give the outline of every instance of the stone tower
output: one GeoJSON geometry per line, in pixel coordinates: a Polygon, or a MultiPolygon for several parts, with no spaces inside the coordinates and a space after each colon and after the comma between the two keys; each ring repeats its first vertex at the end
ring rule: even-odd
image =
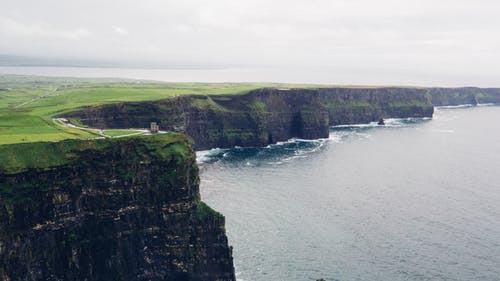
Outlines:
{"type": "Polygon", "coordinates": [[[159,132],[159,125],[155,122],[151,122],[150,125],[150,131],[153,135],[154,134],[159,132]]]}

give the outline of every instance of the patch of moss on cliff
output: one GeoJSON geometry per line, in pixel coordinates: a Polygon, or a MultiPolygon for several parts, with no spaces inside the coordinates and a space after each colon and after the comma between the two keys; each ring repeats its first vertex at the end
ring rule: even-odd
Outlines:
{"type": "Polygon", "coordinates": [[[194,98],[191,102],[191,106],[202,109],[210,109],[218,111],[228,111],[228,109],[215,102],[213,99],[207,96],[208,97],[198,98],[194,98]]]}
{"type": "Polygon", "coordinates": [[[210,129],[206,131],[206,141],[212,143],[217,148],[217,143],[221,142],[225,144],[229,144],[232,146],[250,146],[257,141],[260,137],[263,138],[262,142],[266,139],[267,135],[261,134],[257,134],[254,130],[246,129],[238,129],[229,128],[225,129],[210,129]]]}
{"type": "Polygon", "coordinates": [[[325,104],[325,108],[326,107],[330,110],[357,110],[365,108],[373,109],[377,107],[376,106],[365,101],[348,101],[344,102],[332,103],[325,104]]]}
{"type": "Polygon", "coordinates": [[[247,140],[256,138],[256,136],[254,132],[240,129],[226,129],[223,131],[223,135],[226,139],[231,140],[239,139],[242,140],[247,140]]]}
{"type": "Polygon", "coordinates": [[[328,111],[330,115],[332,120],[336,120],[331,116],[341,116],[348,115],[354,117],[352,118],[365,116],[368,113],[374,113],[378,114],[380,110],[376,105],[363,101],[349,101],[351,102],[339,103],[332,103],[325,105],[325,106],[328,111]]]}
{"type": "Polygon", "coordinates": [[[218,221],[223,222],[224,218],[224,216],[210,207],[205,203],[203,201],[199,201],[196,205],[196,215],[197,219],[203,222],[210,221],[218,221]]]}
{"type": "Polygon", "coordinates": [[[404,101],[400,101],[392,102],[388,103],[388,106],[391,107],[399,107],[416,106],[423,107],[432,106],[432,104],[429,104],[429,103],[422,100],[408,100],[404,101]]]}
{"type": "Polygon", "coordinates": [[[37,187],[30,185],[17,186],[2,184],[0,187],[0,198],[5,206],[9,208],[7,210],[11,213],[12,206],[17,203],[18,204],[28,204],[33,205],[33,201],[31,196],[37,187]]]}
{"type": "Polygon", "coordinates": [[[66,140],[58,142],[42,142],[0,145],[0,173],[9,174],[19,173],[31,169],[47,169],[60,166],[69,165],[77,161],[80,154],[87,150],[98,151],[103,151],[111,148],[120,142],[135,142],[138,152],[162,159],[168,159],[175,156],[181,161],[189,157],[191,152],[187,139],[184,135],[172,133],[149,136],[138,136],[116,139],[80,140],[66,140]]]}
{"type": "Polygon", "coordinates": [[[87,126],[81,122],[81,120],[75,118],[71,118],[70,117],[69,122],[77,126],[82,127],[89,127],[87,126]]]}
{"type": "Polygon", "coordinates": [[[424,112],[428,112],[431,116],[434,109],[433,105],[424,101],[420,100],[410,100],[406,101],[390,102],[384,109],[385,113],[390,116],[397,117],[407,117],[420,116],[424,112]]]}
{"type": "Polygon", "coordinates": [[[252,111],[261,112],[265,112],[267,111],[267,107],[265,103],[261,101],[255,101],[249,105],[249,107],[252,111]]]}

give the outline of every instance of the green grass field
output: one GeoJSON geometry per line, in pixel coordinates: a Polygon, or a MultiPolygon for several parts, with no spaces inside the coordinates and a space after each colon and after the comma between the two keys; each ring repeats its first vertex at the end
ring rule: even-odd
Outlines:
{"type": "MultiPolygon", "coordinates": [[[[83,139],[97,137],[95,133],[74,128],[70,128],[52,120],[57,115],[84,106],[121,102],[155,100],[167,98],[179,95],[196,94],[240,94],[257,88],[268,87],[308,87],[312,85],[294,85],[263,83],[166,83],[150,81],[141,81],[122,79],[53,78],[49,77],[8,75],[0,75],[0,144],[42,141],[56,141],[64,139],[83,139]]],[[[127,132],[118,132],[108,131],[104,134],[111,136],[119,136],[127,134],[127,132]]]]}
{"type": "Polygon", "coordinates": [[[134,130],[104,130],[104,135],[111,137],[118,137],[132,135],[140,133],[140,131],[134,130]]]}
{"type": "MultiPolygon", "coordinates": [[[[108,139],[105,141],[97,141],[93,140],[83,141],[68,140],[57,142],[18,143],[0,146],[0,174],[5,173],[9,174],[22,172],[30,168],[42,169],[69,164],[80,158],[79,152],[91,148],[96,151],[103,149],[105,150],[120,142],[120,139],[108,139]]],[[[145,142],[142,142],[142,148],[135,153],[151,153],[162,158],[170,158],[174,155],[187,157],[190,151],[187,147],[186,138],[183,134],[171,133],[153,135],[147,137],[145,142]],[[168,147],[168,149],[162,149],[158,150],[159,147],[168,147]]],[[[143,138],[146,136],[134,136],[135,140],[143,138]]]]}

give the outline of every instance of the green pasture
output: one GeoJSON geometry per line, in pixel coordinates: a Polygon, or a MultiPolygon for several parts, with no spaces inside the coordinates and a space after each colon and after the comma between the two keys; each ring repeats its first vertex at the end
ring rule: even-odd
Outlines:
{"type": "Polygon", "coordinates": [[[104,135],[111,137],[118,137],[132,135],[140,133],[140,131],[134,130],[104,130],[104,135]]]}

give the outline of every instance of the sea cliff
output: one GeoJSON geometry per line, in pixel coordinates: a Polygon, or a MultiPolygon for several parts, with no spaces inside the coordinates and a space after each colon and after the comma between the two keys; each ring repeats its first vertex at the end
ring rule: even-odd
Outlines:
{"type": "Polygon", "coordinates": [[[194,152],[185,136],[173,133],[160,135],[100,140],[70,140],[52,143],[31,143],[0,146],[0,253],[0,280],[196,280],[235,280],[232,259],[232,250],[228,245],[224,227],[224,217],[200,201],[198,171],[194,152]]]}
{"type": "Polygon", "coordinates": [[[147,128],[150,122],[158,122],[163,130],[175,131],[187,134],[194,142],[195,149],[200,150],[218,147],[223,148],[238,146],[264,146],[268,144],[287,140],[294,137],[306,139],[327,138],[330,126],[343,124],[366,123],[386,118],[432,117],[433,107],[428,91],[424,89],[386,87],[388,88],[330,88],[308,89],[284,89],[264,88],[237,95],[190,95],[155,101],[142,102],[120,103],[85,108],[63,115],[67,118],[76,119],[90,127],[103,128],[147,128]]]}
{"type": "Polygon", "coordinates": [[[449,106],[466,105],[489,104],[500,104],[500,88],[488,88],[466,87],[461,88],[429,88],[429,92],[432,98],[432,103],[436,106],[449,106]]]}

